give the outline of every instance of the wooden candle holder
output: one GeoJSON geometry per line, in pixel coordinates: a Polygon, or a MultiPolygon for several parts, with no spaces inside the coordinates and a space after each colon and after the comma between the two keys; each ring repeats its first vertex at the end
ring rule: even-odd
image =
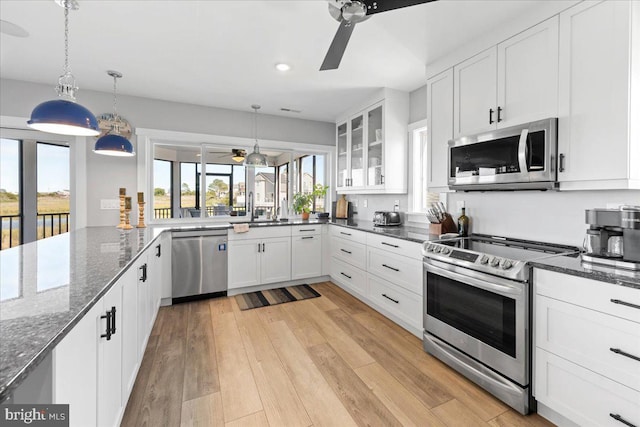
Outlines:
{"type": "Polygon", "coordinates": [[[125,199],[126,195],[121,193],[119,197],[120,201],[120,222],[117,226],[117,228],[124,229],[126,224],[125,211],[125,199]]]}
{"type": "Polygon", "coordinates": [[[144,220],[144,210],[145,202],[138,202],[139,212],[138,223],[137,228],[146,228],[146,226],[144,220]]]}

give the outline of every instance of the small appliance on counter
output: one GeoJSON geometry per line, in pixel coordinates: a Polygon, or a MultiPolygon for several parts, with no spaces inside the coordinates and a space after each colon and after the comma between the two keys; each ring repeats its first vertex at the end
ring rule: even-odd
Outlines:
{"type": "Polygon", "coordinates": [[[401,217],[399,212],[389,211],[374,211],[373,221],[375,226],[398,226],[402,225],[401,217]]]}
{"type": "Polygon", "coordinates": [[[640,271],[640,206],[624,206],[619,209],[589,209],[585,211],[586,223],[590,226],[586,233],[583,244],[584,253],[582,255],[582,262],[588,265],[599,265],[622,270],[640,271]]]}

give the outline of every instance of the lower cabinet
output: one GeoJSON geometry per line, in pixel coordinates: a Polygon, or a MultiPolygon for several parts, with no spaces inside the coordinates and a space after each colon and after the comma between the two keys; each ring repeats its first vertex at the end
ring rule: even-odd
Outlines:
{"type": "Polygon", "coordinates": [[[296,236],[292,237],[291,266],[291,280],[322,276],[322,234],[316,235],[312,235],[296,236]]]}
{"type": "Polygon", "coordinates": [[[378,306],[394,316],[403,320],[411,326],[418,330],[422,328],[422,300],[420,296],[408,291],[397,285],[387,281],[369,273],[368,276],[368,284],[369,298],[378,306]]]}
{"type": "Polygon", "coordinates": [[[249,287],[264,284],[287,281],[291,279],[291,237],[274,237],[267,239],[229,240],[228,263],[229,268],[228,275],[228,288],[232,289],[249,287]]]}
{"type": "Polygon", "coordinates": [[[102,298],[103,307],[100,325],[102,331],[99,336],[98,357],[98,390],[97,394],[98,400],[98,427],[109,427],[119,425],[124,409],[122,387],[122,338],[125,327],[119,318],[122,312],[122,288],[133,284],[119,281],[102,298]]]}
{"type": "Polygon", "coordinates": [[[353,293],[362,296],[367,296],[367,281],[366,272],[354,266],[342,261],[335,257],[331,257],[331,277],[337,282],[345,287],[353,293]]]}

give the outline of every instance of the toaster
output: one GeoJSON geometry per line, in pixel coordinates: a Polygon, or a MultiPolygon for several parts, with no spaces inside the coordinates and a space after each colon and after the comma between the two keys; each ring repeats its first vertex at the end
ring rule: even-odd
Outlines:
{"type": "Polygon", "coordinates": [[[387,211],[376,211],[374,214],[373,221],[375,226],[397,226],[401,225],[401,218],[399,212],[387,211]]]}

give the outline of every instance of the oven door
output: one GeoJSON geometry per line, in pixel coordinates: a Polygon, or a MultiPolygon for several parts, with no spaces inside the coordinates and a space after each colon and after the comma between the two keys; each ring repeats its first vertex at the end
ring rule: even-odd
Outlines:
{"type": "Polygon", "coordinates": [[[437,337],[522,386],[527,386],[529,381],[528,298],[528,287],[525,283],[508,280],[430,259],[424,258],[425,309],[424,326],[426,332],[437,337]]]}

